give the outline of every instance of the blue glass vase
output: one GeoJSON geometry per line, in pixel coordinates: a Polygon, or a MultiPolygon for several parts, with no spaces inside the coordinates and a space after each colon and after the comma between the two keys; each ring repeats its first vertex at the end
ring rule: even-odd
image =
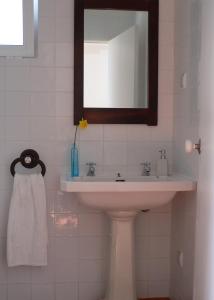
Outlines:
{"type": "Polygon", "coordinates": [[[72,144],[71,153],[71,177],[78,177],[79,175],[79,164],[78,149],[76,145],[77,144],[72,144]]]}

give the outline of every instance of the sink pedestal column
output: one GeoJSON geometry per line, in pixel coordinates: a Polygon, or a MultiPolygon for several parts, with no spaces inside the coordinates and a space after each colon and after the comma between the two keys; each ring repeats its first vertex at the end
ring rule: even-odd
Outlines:
{"type": "Polygon", "coordinates": [[[135,271],[134,256],[134,219],[138,212],[139,211],[113,211],[108,213],[111,218],[112,222],[112,233],[111,250],[110,265],[109,284],[105,299],[106,300],[137,300],[136,293],[135,271]]]}

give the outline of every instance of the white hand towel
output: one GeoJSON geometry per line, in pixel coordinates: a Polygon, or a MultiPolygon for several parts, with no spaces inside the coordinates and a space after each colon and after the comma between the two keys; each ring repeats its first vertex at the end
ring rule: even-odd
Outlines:
{"type": "Polygon", "coordinates": [[[15,174],[13,190],[10,207],[9,214],[7,237],[7,261],[9,267],[22,265],[41,266],[47,265],[47,226],[46,201],[44,180],[41,174],[33,174],[29,175],[15,174]]]}

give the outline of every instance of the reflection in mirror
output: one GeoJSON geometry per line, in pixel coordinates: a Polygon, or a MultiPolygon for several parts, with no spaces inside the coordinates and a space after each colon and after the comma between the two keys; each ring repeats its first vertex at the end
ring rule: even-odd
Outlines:
{"type": "Polygon", "coordinates": [[[148,108],[148,11],[105,10],[85,9],[84,12],[84,108],[148,108]]]}

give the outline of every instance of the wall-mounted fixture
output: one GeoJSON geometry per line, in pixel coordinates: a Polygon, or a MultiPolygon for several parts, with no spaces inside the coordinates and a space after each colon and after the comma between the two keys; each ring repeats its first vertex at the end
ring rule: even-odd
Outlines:
{"type": "Polygon", "coordinates": [[[15,167],[17,163],[21,163],[21,164],[24,168],[31,169],[35,168],[38,165],[40,165],[42,175],[44,176],[46,172],[46,168],[45,164],[41,161],[39,155],[35,150],[31,149],[27,149],[22,152],[19,158],[17,158],[11,163],[10,170],[12,176],[15,176],[15,167]]]}
{"type": "Polygon", "coordinates": [[[195,144],[190,140],[186,140],[185,143],[185,149],[186,153],[191,153],[194,151],[192,150],[197,150],[199,155],[201,154],[201,139],[199,139],[198,143],[195,143],[195,144]]]}
{"type": "Polygon", "coordinates": [[[125,0],[75,0],[74,66],[74,123],[78,124],[79,120],[83,117],[93,124],[138,124],[157,125],[158,97],[158,38],[159,16],[159,0],[125,0]]]}

